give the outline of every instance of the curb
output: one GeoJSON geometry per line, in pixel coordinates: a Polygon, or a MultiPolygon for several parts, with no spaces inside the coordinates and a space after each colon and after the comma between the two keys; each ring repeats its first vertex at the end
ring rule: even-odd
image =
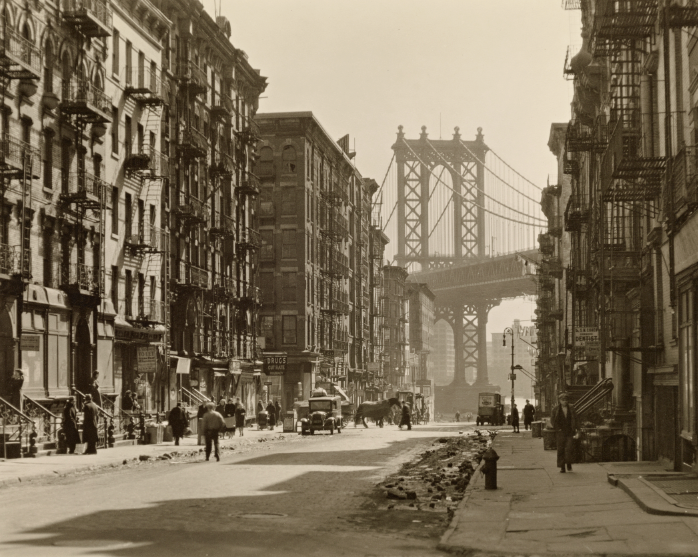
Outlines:
{"type": "Polygon", "coordinates": [[[483,474],[480,473],[485,464],[484,460],[481,460],[471,477],[471,480],[466,488],[463,498],[457,508],[457,509],[449,526],[442,536],[437,546],[437,549],[451,553],[455,553],[463,551],[472,551],[467,548],[452,545],[448,543],[448,540],[455,531],[459,522],[459,513],[464,509],[467,504],[471,494],[479,482],[483,474]]]}
{"type": "Polygon", "coordinates": [[[698,509],[683,507],[679,505],[668,496],[653,486],[642,477],[628,478],[617,478],[609,473],[609,483],[619,487],[633,499],[641,509],[649,514],[671,516],[694,517],[698,517],[698,509]]]}

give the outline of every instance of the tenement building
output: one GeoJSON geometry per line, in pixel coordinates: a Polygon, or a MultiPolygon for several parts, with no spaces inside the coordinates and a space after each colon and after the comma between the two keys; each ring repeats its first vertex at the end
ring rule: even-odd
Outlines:
{"type": "Polygon", "coordinates": [[[215,21],[194,1],[127,2],[119,0],[40,2],[31,10],[22,2],[7,1],[3,23],[0,177],[2,181],[0,223],[0,403],[13,413],[23,408],[43,417],[58,411],[66,396],[92,393],[109,413],[119,419],[119,395],[131,390],[144,410],[165,410],[186,393],[192,403],[233,390],[248,381],[245,393],[251,405],[260,383],[254,377],[258,301],[256,280],[258,237],[254,231],[257,183],[250,166],[256,135],[253,116],[267,80],[251,67],[245,53],[230,44],[230,25],[224,17],[215,21]]]}
{"type": "MultiPolygon", "coordinates": [[[[586,453],[599,458],[660,460],[676,469],[695,470],[697,461],[696,370],[696,282],[698,262],[694,246],[698,235],[698,179],[695,143],[698,136],[698,85],[693,68],[698,64],[696,38],[686,31],[698,24],[694,7],[682,2],[604,2],[598,1],[581,2],[582,50],[567,59],[564,72],[575,83],[571,117],[563,141],[555,138],[553,152],[562,152],[561,169],[570,181],[570,192],[563,211],[565,231],[570,234],[570,258],[565,273],[565,342],[557,341],[562,353],[557,368],[539,369],[539,381],[545,381],[549,373],[556,374],[560,390],[572,390],[584,412],[581,418],[594,434],[587,437],[586,453]]],[[[556,287],[553,302],[563,299],[556,287]]]]}
{"type": "Polygon", "coordinates": [[[261,134],[256,171],[261,183],[259,210],[259,230],[261,242],[259,278],[262,294],[260,317],[261,335],[264,339],[264,355],[286,357],[284,376],[272,380],[271,388],[280,394],[283,408],[290,408],[295,399],[306,398],[317,383],[333,387],[356,403],[364,400],[366,388],[373,383],[368,374],[367,363],[373,354],[370,321],[371,285],[376,284],[370,251],[372,196],[378,188],[374,180],[364,180],[353,164],[346,137],[339,142],[331,138],[311,112],[260,114],[255,117],[261,134]]]}

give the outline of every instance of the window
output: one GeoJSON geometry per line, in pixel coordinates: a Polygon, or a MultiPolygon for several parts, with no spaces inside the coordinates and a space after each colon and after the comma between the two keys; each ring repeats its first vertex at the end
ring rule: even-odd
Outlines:
{"type": "Polygon", "coordinates": [[[260,286],[262,298],[263,303],[268,304],[274,304],[275,301],[274,274],[273,272],[265,272],[260,274],[260,286]]]}
{"type": "Polygon", "coordinates": [[[680,315],[679,338],[681,378],[681,427],[683,431],[690,433],[694,431],[695,412],[694,403],[695,379],[694,344],[694,291],[691,289],[681,293],[680,298],[680,315]]]}
{"type": "Polygon", "coordinates": [[[265,340],[265,348],[266,350],[274,348],[274,337],[273,328],[274,316],[261,316],[261,333],[265,340]]]}
{"type": "Polygon", "coordinates": [[[111,139],[112,149],[112,153],[118,154],[119,150],[119,113],[118,108],[113,106],[112,109],[111,139]]]}
{"type": "Polygon", "coordinates": [[[64,138],[61,145],[61,159],[62,181],[62,193],[69,193],[69,184],[71,165],[71,154],[72,145],[70,140],[64,138]]]}
{"type": "Polygon", "coordinates": [[[128,158],[132,153],[132,121],[130,116],[125,116],[125,153],[128,158]]]}
{"type": "Polygon", "coordinates": [[[296,173],[296,149],[292,146],[288,145],[283,148],[282,154],[282,167],[284,173],[296,173]]]}
{"type": "Polygon", "coordinates": [[[260,230],[261,240],[261,252],[260,256],[262,260],[274,260],[273,230],[260,230]]]}
{"type": "Polygon", "coordinates": [[[112,72],[114,75],[118,75],[120,63],[120,52],[119,48],[120,44],[120,35],[118,30],[115,27],[112,31],[112,72]]]}
{"type": "Polygon", "coordinates": [[[130,193],[125,193],[125,237],[130,238],[132,231],[132,198],[130,193]]]}
{"type": "Polygon", "coordinates": [[[295,302],[297,298],[296,278],[297,272],[282,272],[282,302],[295,302]]]}
{"type": "Polygon", "coordinates": [[[133,49],[131,41],[126,41],[126,74],[125,78],[127,86],[132,84],[132,72],[133,68],[132,63],[132,53],[133,49]]]}
{"type": "Polygon", "coordinates": [[[282,190],[282,198],[281,215],[296,215],[296,194],[295,189],[287,189],[282,190]]]}
{"type": "Polygon", "coordinates": [[[53,230],[43,230],[43,282],[44,286],[53,287],[52,250],[53,252],[53,230]]]}
{"type": "Polygon", "coordinates": [[[44,58],[45,62],[44,75],[44,87],[45,93],[53,93],[53,77],[54,65],[55,63],[53,50],[52,43],[47,40],[45,46],[45,54],[44,58]]]}
{"type": "Polygon", "coordinates": [[[296,258],[296,230],[282,230],[282,258],[296,258]]]}
{"type": "Polygon", "coordinates": [[[282,340],[283,344],[297,344],[296,316],[292,316],[284,315],[282,318],[282,340]]]}
{"type": "Polygon", "coordinates": [[[43,186],[48,189],[52,189],[53,175],[53,133],[48,131],[45,134],[44,151],[43,186]]]}
{"type": "Polygon", "coordinates": [[[125,309],[124,314],[127,318],[132,316],[132,290],[133,286],[132,279],[132,270],[125,270],[125,309]]]}
{"type": "Polygon", "coordinates": [[[118,234],[119,212],[119,191],[118,187],[112,187],[111,201],[112,207],[111,232],[114,234],[118,234]]]}
{"type": "Polygon", "coordinates": [[[110,295],[114,308],[118,308],[118,297],[119,275],[119,266],[112,266],[111,271],[111,290],[110,295]]]}
{"type": "Polygon", "coordinates": [[[256,169],[257,173],[260,177],[269,177],[273,176],[273,152],[271,148],[266,146],[260,150],[259,159],[256,169]]]}

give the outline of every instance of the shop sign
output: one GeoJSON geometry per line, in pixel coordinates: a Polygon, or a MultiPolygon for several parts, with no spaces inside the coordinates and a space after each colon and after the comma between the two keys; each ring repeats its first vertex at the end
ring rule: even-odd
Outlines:
{"type": "Polygon", "coordinates": [[[595,343],[599,343],[599,332],[598,328],[594,327],[577,327],[575,331],[575,346],[586,346],[588,342],[595,343]]]}
{"type": "Polygon", "coordinates": [[[321,353],[324,357],[330,358],[334,358],[335,356],[334,350],[332,349],[323,349],[322,348],[321,353]]]}
{"type": "Polygon", "coordinates": [[[138,347],[137,357],[138,363],[138,370],[142,373],[153,373],[157,371],[157,347],[146,346],[144,347],[138,347]]]}
{"type": "Polygon", "coordinates": [[[31,335],[23,334],[21,337],[21,351],[40,351],[40,335],[31,335]]]}
{"type": "Polygon", "coordinates": [[[367,371],[377,373],[381,372],[380,371],[380,363],[378,362],[371,362],[366,364],[367,368],[367,371]]]}
{"type": "Polygon", "coordinates": [[[266,375],[271,376],[284,375],[287,363],[287,354],[282,354],[265,354],[263,358],[263,371],[266,375]]]}

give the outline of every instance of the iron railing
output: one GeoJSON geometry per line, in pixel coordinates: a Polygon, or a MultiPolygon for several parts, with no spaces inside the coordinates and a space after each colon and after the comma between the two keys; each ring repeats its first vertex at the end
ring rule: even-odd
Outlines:
{"type": "Polygon", "coordinates": [[[95,18],[103,25],[108,28],[112,28],[113,12],[107,0],[62,0],[62,9],[64,17],[73,19],[89,15],[95,18]]]}
{"type": "Polygon", "coordinates": [[[67,112],[87,111],[92,112],[101,120],[111,122],[112,99],[103,91],[97,88],[87,80],[74,78],[63,85],[63,100],[62,109],[67,112]]]}
{"type": "Polygon", "coordinates": [[[48,443],[58,443],[58,433],[62,426],[62,417],[53,413],[36,401],[26,395],[23,395],[24,412],[28,417],[32,419],[37,427],[37,441],[48,443]]]}
{"type": "MultiPolygon", "coordinates": [[[[23,67],[26,73],[26,77],[32,76],[37,77],[41,75],[42,69],[42,54],[40,49],[9,26],[5,26],[3,39],[0,42],[0,59],[1,57],[0,66],[7,66],[6,59],[23,67]]],[[[9,69],[8,73],[13,76],[16,71],[9,69]]],[[[17,74],[18,78],[24,74],[17,74]]]]}
{"type": "Polygon", "coordinates": [[[12,246],[5,244],[0,244],[0,274],[9,275],[17,275],[22,274],[27,275],[31,275],[31,250],[24,250],[19,246],[12,246]]]}

